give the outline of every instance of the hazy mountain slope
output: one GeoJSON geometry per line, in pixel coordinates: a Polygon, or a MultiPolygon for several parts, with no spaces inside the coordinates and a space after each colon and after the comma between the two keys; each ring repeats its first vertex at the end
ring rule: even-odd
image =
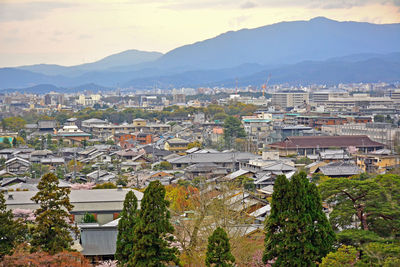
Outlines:
{"type": "Polygon", "coordinates": [[[235,66],[246,63],[268,64],[269,65],[294,63],[306,60],[321,60],[358,53],[388,53],[398,51],[400,46],[400,24],[375,24],[355,22],[340,22],[319,17],[308,21],[283,22],[254,29],[245,29],[234,32],[228,32],[211,39],[177,48],[167,53],[155,62],[160,66],[166,67],[177,66],[191,66],[197,68],[219,68],[235,66]]]}
{"type": "Polygon", "coordinates": [[[27,70],[33,72],[49,75],[56,75],[77,76],[89,71],[96,71],[105,70],[111,68],[124,66],[129,65],[141,64],[147,62],[151,62],[161,57],[164,54],[157,52],[150,52],[135,50],[128,50],[120,53],[114,54],[106,57],[98,61],[74,66],[63,66],[51,64],[41,64],[25,66],[17,67],[18,69],[27,70]]]}
{"type": "Polygon", "coordinates": [[[310,84],[314,83],[325,84],[331,84],[355,82],[374,82],[385,81],[387,82],[400,81],[400,53],[393,53],[389,55],[378,55],[350,56],[342,60],[338,59],[331,59],[324,61],[306,61],[294,64],[290,64],[276,68],[267,68],[260,65],[252,65],[248,64],[235,68],[227,69],[191,71],[173,75],[165,76],[158,76],[132,80],[124,85],[139,88],[149,88],[156,85],[162,88],[209,86],[217,86],[234,87],[237,81],[240,86],[246,86],[248,85],[259,86],[264,83],[268,75],[271,75],[270,83],[310,84]],[[359,60],[355,60],[358,56],[359,60]]]}

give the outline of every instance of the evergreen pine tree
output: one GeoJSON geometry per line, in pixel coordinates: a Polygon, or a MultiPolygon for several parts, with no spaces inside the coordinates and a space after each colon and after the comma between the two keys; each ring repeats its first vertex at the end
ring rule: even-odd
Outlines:
{"type": "Polygon", "coordinates": [[[21,222],[21,220],[14,220],[13,215],[11,210],[7,210],[4,197],[3,192],[0,191],[0,259],[5,255],[10,254],[13,248],[18,244],[23,242],[27,233],[27,229],[26,225],[21,222]]]}
{"type": "Polygon", "coordinates": [[[265,249],[263,257],[264,262],[277,258],[281,254],[283,253],[285,249],[282,245],[284,238],[284,232],[280,230],[284,227],[285,220],[288,216],[287,203],[288,198],[287,196],[289,188],[289,182],[287,178],[283,175],[278,175],[275,181],[274,188],[272,197],[271,208],[271,212],[266,221],[265,230],[266,234],[265,241],[265,249]]]}
{"type": "Polygon", "coordinates": [[[157,266],[164,266],[170,262],[179,263],[177,255],[178,253],[178,249],[170,246],[174,239],[172,235],[174,229],[170,222],[170,213],[168,209],[169,203],[165,198],[166,191],[163,185],[158,181],[152,181],[146,189],[142,200],[137,223],[135,227],[132,254],[128,266],[150,267],[157,266]]]}
{"type": "Polygon", "coordinates": [[[223,228],[218,227],[208,239],[208,245],[206,254],[206,258],[205,262],[206,266],[214,266],[227,267],[234,266],[235,259],[230,250],[230,246],[229,239],[226,233],[223,228]]]}
{"type": "Polygon", "coordinates": [[[133,191],[129,191],[126,195],[124,203],[122,212],[120,214],[120,219],[118,223],[118,232],[115,257],[118,261],[119,265],[123,266],[128,263],[131,255],[132,255],[132,251],[134,231],[137,220],[137,214],[138,212],[137,207],[138,207],[137,203],[138,201],[133,191]]]}
{"type": "Polygon", "coordinates": [[[308,181],[304,171],[293,176],[289,183],[286,178],[279,177],[275,184],[272,199],[271,215],[267,218],[266,227],[265,250],[263,260],[266,262],[271,260],[275,260],[274,266],[314,266],[330,251],[335,240],[335,235],[322,209],[322,204],[320,196],[316,187],[308,181]]]}
{"type": "Polygon", "coordinates": [[[70,231],[75,232],[77,231],[76,227],[70,224],[70,217],[69,213],[74,206],[70,204],[69,195],[70,190],[67,188],[58,188],[59,180],[52,172],[44,175],[38,185],[39,192],[31,199],[41,206],[35,211],[36,219],[36,226],[33,231],[32,241],[31,243],[34,250],[42,250],[51,254],[55,254],[64,250],[69,250],[73,242],[70,231]]]}

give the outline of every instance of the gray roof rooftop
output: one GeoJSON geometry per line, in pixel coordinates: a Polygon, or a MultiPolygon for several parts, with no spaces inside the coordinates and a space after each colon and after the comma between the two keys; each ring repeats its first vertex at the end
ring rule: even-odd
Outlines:
{"type": "Polygon", "coordinates": [[[346,176],[350,176],[362,173],[363,172],[359,167],[354,164],[346,162],[335,162],[319,167],[319,169],[324,175],[329,176],[342,176],[340,175],[346,176]]]}
{"type": "Polygon", "coordinates": [[[217,163],[221,163],[237,161],[244,161],[257,158],[257,155],[245,152],[229,152],[225,153],[219,152],[221,153],[192,153],[192,154],[168,160],[170,163],[179,164],[179,163],[184,164],[206,163],[210,162],[217,163]]]}
{"type": "MultiPolygon", "coordinates": [[[[106,202],[123,202],[125,199],[126,192],[133,191],[135,195],[140,202],[144,194],[136,190],[128,189],[124,189],[120,190],[116,189],[94,189],[92,190],[71,190],[70,195],[70,201],[73,205],[75,203],[106,202]]],[[[28,191],[17,191],[12,193],[13,195],[13,200],[7,199],[6,202],[7,205],[30,204],[35,203],[30,199],[38,192],[28,191]]]]}

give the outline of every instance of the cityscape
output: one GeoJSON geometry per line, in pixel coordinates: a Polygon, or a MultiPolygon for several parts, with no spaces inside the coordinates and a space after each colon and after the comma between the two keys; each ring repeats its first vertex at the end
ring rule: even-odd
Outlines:
{"type": "Polygon", "coordinates": [[[320,6],[310,0],[302,4],[271,1],[244,2],[236,7],[226,1],[198,3],[194,1],[171,1],[105,3],[101,1],[61,3],[23,0],[17,3],[6,1],[0,4],[0,33],[7,37],[0,39],[0,213],[0,266],[94,266],[98,267],[143,266],[400,266],[400,10],[397,1],[373,1],[346,5],[327,0],[334,7],[320,6]],[[76,31],[84,42],[93,38],[92,49],[87,49],[78,41],[70,43],[62,33],[56,34],[60,39],[41,43],[27,31],[51,20],[55,24],[46,26],[40,36],[57,25],[70,29],[65,16],[75,14],[78,22],[86,11],[85,22],[96,14],[105,16],[97,22],[103,27],[109,13],[121,16],[103,32],[129,46],[94,44],[102,39],[82,35],[91,27],[91,35],[100,34],[94,25],[86,25],[76,31]],[[199,25],[188,19],[188,25],[175,24],[185,14],[192,14],[193,18],[208,13],[215,26],[205,33],[177,35],[173,32],[199,25]],[[246,14],[246,19],[226,25],[216,14],[246,14]],[[160,36],[165,36],[163,22],[175,40],[161,40],[156,44],[151,41],[156,27],[160,36]],[[164,22],[141,21],[140,12],[149,16],[154,12],[169,18],[164,22]],[[260,20],[260,15],[286,9],[288,14],[260,20]],[[129,28],[135,36],[131,43],[117,34],[129,28]],[[137,21],[121,22],[128,11],[138,16],[137,21]],[[375,18],[363,16],[371,10],[376,10],[375,18]],[[89,59],[83,62],[77,59],[86,53],[89,59]],[[21,32],[27,33],[20,44],[21,32]],[[75,54],[75,44],[82,54],[75,54]],[[289,12],[304,14],[289,16],[289,12]],[[58,46],[62,42],[72,47],[58,46]]]}

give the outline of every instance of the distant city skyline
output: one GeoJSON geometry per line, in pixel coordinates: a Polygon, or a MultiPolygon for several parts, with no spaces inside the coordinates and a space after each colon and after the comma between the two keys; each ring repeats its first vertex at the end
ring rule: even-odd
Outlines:
{"type": "Polygon", "coordinates": [[[248,1],[206,0],[202,1],[190,0],[120,0],[116,1],[98,0],[81,1],[77,0],[61,1],[21,0],[0,0],[0,67],[8,67],[41,63],[65,65],[74,65],[96,61],[111,54],[130,49],[149,51],[167,52],[177,47],[210,38],[231,30],[238,30],[244,28],[254,28],[283,21],[306,20],[319,16],[341,21],[359,21],[383,24],[384,23],[400,23],[400,2],[395,0],[390,1],[364,0],[352,1],[320,0],[252,0],[248,1]]]}

